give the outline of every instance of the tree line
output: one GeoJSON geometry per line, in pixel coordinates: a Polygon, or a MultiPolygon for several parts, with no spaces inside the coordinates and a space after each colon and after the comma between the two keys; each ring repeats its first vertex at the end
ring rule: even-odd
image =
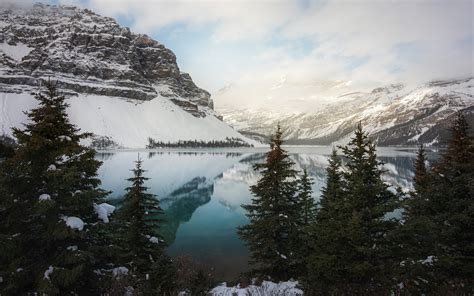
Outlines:
{"type": "Polygon", "coordinates": [[[471,295],[474,291],[474,153],[473,140],[469,136],[468,125],[462,113],[458,113],[451,129],[452,137],[446,149],[439,160],[428,166],[424,147],[420,146],[414,166],[414,189],[407,193],[398,188],[393,188],[383,181],[383,163],[377,160],[376,147],[359,124],[348,144],[341,147],[342,155],[333,150],[326,171],[326,182],[318,202],[311,198],[311,181],[306,171],[299,173],[293,169],[294,164],[283,147],[282,133],[279,126],[272,138],[265,162],[254,166],[262,174],[256,185],[251,187],[253,198],[250,204],[243,206],[250,221],[248,225],[240,227],[239,234],[249,247],[253,266],[252,275],[279,281],[292,278],[301,280],[306,295],[471,295]]]}
{"type": "Polygon", "coordinates": [[[164,148],[222,148],[245,147],[252,147],[254,146],[246,142],[239,138],[233,138],[226,137],[225,140],[214,140],[210,141],[196,140],[180,140],[176,142],[169,142],[157,141],[152,138],[148,138],[148,143],[146,147],[147,149],[164,148]]]}

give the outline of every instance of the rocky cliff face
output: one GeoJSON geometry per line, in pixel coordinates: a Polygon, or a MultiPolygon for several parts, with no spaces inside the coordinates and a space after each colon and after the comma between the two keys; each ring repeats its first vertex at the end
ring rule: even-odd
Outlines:
{"type": "Polygon", "coordinates": [[[114,19],[98,15],[89,10],[74,7],[37,4],[31,8],[23,9],[11,7],[0,7],[0,48],[4,51],[0,55],[0,92],[20,92],[29,87],[37,87],[42,81],[50,79],[57,80],[60,87],[72,95],[81,94],[92,94],[139,100],[151,100],[159,95],[173,98],[178,105],[195,116],[204,117],[206,109],[213,109],[213,103],[208,92],[196,86],[188,74],[180,72],[173,52],[158,42],[145,35],[132,33],[128,28],[121,27],[114,19]]]}
{"type": "Polygon", "coordinates": [[[223,110],[224,120],[248,136],[253,137],[271,134],[278,121],[285,130],[286,137],[289,144],[310,144],[327,145],[335,142],[346,143],[358,122],[362,122],[364,127],[378,145],[416,145],[420,143],[431,145],[441,145],[446,142],[449,135],[448,128],[455,112],[460,111],[464,112],[471,125],[474,126],[474,77],[466,79],[434,82],[414,88],[410,88],[400,84],[377,88],[367,93],[359,93],[342,94],[337,98],[336,103],[324,105],[320,110],[288,114],[265,110],[244,111],[240,110],[223,110]]]}
{"type": "Polygon", "coordinates": [[[68,98],[68,113],[72,122],[84,131],[94,134],[91,144],[103,148],[145,148],[150,138],[156,141],[175,143],[181,141],[223,141],[227,139],[238,138],[247,143],[254,143],[223,122],[213,109],[213,103],[208,92],[196,86],[189,75],[180,71],[174,53],[158,42],[145,35],[132,33],[128,28],[121,27],[115,20],[98,15],[89,10],[72,7],[37,4],[28,8],[8,7],[0,3],[0,135],[11,136],[11,127],[20,127],[28,120],[24,113],[38,104],[32,95],[41,90],[40,85],[47,80],[54,81],[68,98]]]}

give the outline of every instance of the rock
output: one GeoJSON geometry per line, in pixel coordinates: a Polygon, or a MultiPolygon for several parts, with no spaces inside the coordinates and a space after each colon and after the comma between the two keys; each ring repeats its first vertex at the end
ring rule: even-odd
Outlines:
{"type": "MultiPolygon", "coordinates": [[[[57,80],[60,88],[68,94],[93,94],[139,100],[150,100],[162,94],[161,89],[167,89],[164,93],[167,97],[178,97],[186,99],[192,104],[205,108],[213,109],[213,103],[208,92],[196,86],[189,74],[180,72],[174,53],[158,42],[146,35],[132,33],[128,28],[122,27],[112,18],[101,16],[87,9],[82,9],[71,6],[36,4],[29,9],[11,7],[0,7],[0,48],[19,49],[25,56],[10,53],[5,50],[0,56],[0,63],[2,74],[0,78],[0,91],[13,92],[20,84],[24,87],[36,87],[48,79],[57,80]]],[[[178,105],[195,116],[202,117],[202,113],[196,111],[180,101],[178,105]]]]}

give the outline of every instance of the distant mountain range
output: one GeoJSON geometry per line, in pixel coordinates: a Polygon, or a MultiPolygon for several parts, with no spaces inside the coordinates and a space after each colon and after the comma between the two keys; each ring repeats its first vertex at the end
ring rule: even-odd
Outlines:
{"type": "Polygon", "coordinates": [[[463,111],[474,130],[474,78],[467,78],[458,80],[436,81],[416,87],[408,87],[402,84],[395,84],[374,89],[370,92],[357,92],[341,94],[337,96],[334,103],[327,103],[315,111],[309,110],[302,112],[279,112],[263,108],[255,110],[223,109],[218,111],[223,115],[225,121],[244,134],[259,140],[265,140],[274,130],[278,122],[283,126],[288,144],[323,145],[334,143],[346,143],[358,122],[362,123],[364,128],[378,145],[386,146],[397,145],[416,145],[423,143],[432,146],[443,145],[449,136],[449,126],[455,112],[463,111]]]}
{"type": "Polygon", "coordinates": [[[222,121],[213,109],[213,102],[208,92],[196,86],[189,75],[179,70],[174,53],[158,42],[145,35],[132,33],[128,28],[122,27],[113,19],[101,16],[89,10],[74,7],[37,4],[29,8],[19,8],[0,4],[0,134],[11,136],[11,128],[20,126],[27,120],[23,112],[36,106],[32,93],[39,91],[42,84],[48,80],[56,82],[61,91],[69,97],[69,114],[72,121],[84,131],[91,132],[95,135],[95,142],[115,147],[144,148],[148,142],[148,138],[163,142],[194,141],[224,141],[238,138],[250,144],[255,142],[243,136],[222,121]]]}

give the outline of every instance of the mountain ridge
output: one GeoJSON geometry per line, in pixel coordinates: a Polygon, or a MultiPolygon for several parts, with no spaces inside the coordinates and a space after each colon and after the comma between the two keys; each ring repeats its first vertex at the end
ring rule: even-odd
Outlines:
{"type": "Polygon", "coordinates": [[[417,145],[421,143],[432,145],[442,145],[447,135],[444,130],[448,128],[450,119],[456,111],[463,111],[472,125],[474,122],[474,78],[461,79],[431,82],[414,88],[409,88],[402,84],[392,84],[388,86],[376,88],[369,92],[358,92],[346,93],[339,95],[337,103],[329,104],[314,112],[295,112],[288,114],[263,109],[255,110],[220,110],[226,122],[233,126],[244,134],[259,139],[271,133],[272,128],[279,122],[283,126],[288,144],[326,145],[346,141],[351,134],[356,124],[360,121],[377,144],[389,146],[395,145],[417,145]]]}
{"type": "Polygon", "coordinates": [[[48,5],[38,3],[30,7],[0,6],[0,103],[2,110],[0,121],[1,133],[11,135],[10,127],[17,127],[27,120],[22,113],[36,106],[31,94],[41,90],[41,85],[50,80],[55,82],[60,91],[68,97],[70,106],[68,113],[76,125],[100,138],[107,138],[116,147],[145,148],[148,138],[166,142],[176,142],[180,140],[221,141],[227,138],[239,138],[248,143],[255,144],[221,121],[214,108],[210,93],[196,86],[189,74],[180,71],[174,53],[159,42],[144,34],[137,34],[118,24],[114,19],[96,14],[90,10],[64,5],[48,5]]]}

